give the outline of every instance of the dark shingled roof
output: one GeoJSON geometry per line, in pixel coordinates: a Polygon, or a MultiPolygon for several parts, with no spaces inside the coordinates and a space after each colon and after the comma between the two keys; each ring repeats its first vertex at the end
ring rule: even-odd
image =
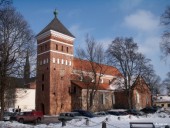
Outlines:
{"type": "Polygon", "coordinates": [[[41,32],[36,36],[38,36],[50,30],[53,30],[61,33],[67,35],[71,37],[74,37],[68,30],[57,18],[58,17],[55,17],[41,32]]]}

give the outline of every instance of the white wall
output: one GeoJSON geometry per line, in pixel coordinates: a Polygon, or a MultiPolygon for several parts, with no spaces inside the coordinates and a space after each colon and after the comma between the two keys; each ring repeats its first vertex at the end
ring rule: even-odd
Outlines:
{"type": "Polygon", "coordinates": [[[35,110],[35,89],[16,89],[16,97],[15,108],[19,108],[17,107],[21,108],[21,111],[24,111],[35,110]]]}

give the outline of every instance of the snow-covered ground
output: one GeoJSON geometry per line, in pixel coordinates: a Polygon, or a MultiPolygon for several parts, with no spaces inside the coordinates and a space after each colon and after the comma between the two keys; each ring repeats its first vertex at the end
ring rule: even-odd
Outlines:
{"type": "Polygon", "coordinates": [[[170,127],[170,115],[168,115],[164,113],[154,113],[156,114],[151,114],[146,117],[147,116],[142,116],[138,117],[134,116],[129,117],[129,115],[127,116],[120,116],[120,120],[118,116],[107,115],[109,116],[91,118],[89,119],[89,123],[88,127],[86,124],[86,120],[85,119],[79,120],[73,120],[66,122],[66,126],[62,127],[62,124],[60,123],[53,123],[46,125],[47,124],[31,125],[27,124],[23,124],[16,122],[12,122],[6,121],[8,122],[1,121],[0,124],[0,128],[61,128],[79,128],[77,127],[82,128],[80,127],[89,128],[102,128],[102,122],[105,121],[106,123],[107,128],[130,128],[129,122],[153,122],[156,128],[165,128],[166,125],[169,125],[170,127]],[[106,120],[107,117],[107,122],[106,120]]]}

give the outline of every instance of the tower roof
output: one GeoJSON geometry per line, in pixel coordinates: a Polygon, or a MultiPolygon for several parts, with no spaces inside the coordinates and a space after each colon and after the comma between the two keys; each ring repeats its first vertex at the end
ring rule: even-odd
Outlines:
{"type": "Polygon", "coordinates": [[[50,30],[53,30],[61,33],[71,37],[74,37],[63,24],[59,21],[57,17],[55,15],[55,17],[42,31],[38,34],[36,35],[38,36],[50,30]]]}

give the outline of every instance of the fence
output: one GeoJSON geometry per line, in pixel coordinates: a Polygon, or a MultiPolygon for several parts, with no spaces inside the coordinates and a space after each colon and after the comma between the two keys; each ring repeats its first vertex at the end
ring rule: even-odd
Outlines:
{"type": "MultiPolygon", "coordinates": [[[[106,118],[106,119],[100,122],[95,122],[89,119],[83,120],[85,121],[80,124],[78,124],[78,125],[73,122],[69,121],[67,122],[63,120],[62,123],[62,127],[67,126],[65,125],[73,126],[74,128],[78,127],[76,128],[122,128],[122,127],[114,125],[109,123],[108,118],[106,118]]],[[[170,126],[167,125],[163,126],[157,126],[157,127],[151,122],[131,122],[128,124],[130,125],[125,127],[129,128],[127,127],[134,128],[170,128],[170,126]]],[[[116,119],[121,120],[121,118],[119,117],[116,119]]],[[[129,118],[131,118],[130,115],[129,118]]]]}

